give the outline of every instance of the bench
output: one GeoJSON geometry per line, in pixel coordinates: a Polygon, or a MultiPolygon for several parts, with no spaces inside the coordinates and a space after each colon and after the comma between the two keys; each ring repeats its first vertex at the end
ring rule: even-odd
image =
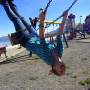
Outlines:
{"type": "Polygon", "coordinates": [[[5,46],[1,46],[0,44],[0,57],[2,53],[3,55],[3,52],[5,56],[7,59],[6,52],[6,47],[5,46]]]}

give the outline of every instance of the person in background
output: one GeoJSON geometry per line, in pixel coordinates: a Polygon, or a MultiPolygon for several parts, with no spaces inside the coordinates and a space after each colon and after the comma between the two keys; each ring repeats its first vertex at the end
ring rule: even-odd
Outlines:
{"type": "Polygon", "coordinates": [[[29,19],[32,26],[36,29],[37,21],[38,23],[38,18],[36,16],[33,20],[31,17],[29,19]]]}

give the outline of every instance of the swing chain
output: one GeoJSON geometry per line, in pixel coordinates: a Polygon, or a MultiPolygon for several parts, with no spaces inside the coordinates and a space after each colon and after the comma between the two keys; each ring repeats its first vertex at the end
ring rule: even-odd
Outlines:
{"type": "Polygon", "coordinates": [[[68,11],[73,7],[78,0],[74,0],[74,1],[67,10],[68,11]]]}
{"type": "MultiPolygon", "coordinates": [[[[51,5],[49,4],[53,1],[51,0],[49,0],[49,1],[46,6],[44,10],[43,11],[44,16],[45,15],[49,6],[51,5]]],[[[42,25],[39,25],[39,27],[42,27],[42,25]]],[[[37,31],[39,29],[38,27],[37,31]]],[[[45,28],[44,25],[43,27],[45,28]]],[[[42,8],[41,7],[41,9],[42,9],[42,8]]],[[[39,18],[38,19],[39,21],[39,18]]]]}
{"type": "MultiPolygon", "coordinates": [[[[51,24],[53,23],[62,17],[63,17],[63,14],[57,18],[47,25],[46,26],[45,28],[48,28],[50,25],[51,24]]],[[[74,0],[74,1],[66,11],[63,12],[68,12],[75,4],[78,0],[74,0]]]]}
{"type": "Polygon", "coordinates": [[[50,1],[48,2],[46,8],[45,6],[44,12],[46,12],[48,8],[49,7],[51,2],[52,2],[52,0],[48,0],[50,1]]]}

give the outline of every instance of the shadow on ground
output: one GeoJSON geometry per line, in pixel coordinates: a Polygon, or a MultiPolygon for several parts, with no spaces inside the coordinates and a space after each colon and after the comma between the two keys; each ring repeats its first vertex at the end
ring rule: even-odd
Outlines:
{"type": "Polygon", "coordinates": [[[17,56],[8,58],[5,60],[1,62],[0,61],[0,65],[5,64],[18,62],[30,60],[34,60],[39,59],[41,58],[35,57],[36,58],[31,57],[28,55],[24,55],[22,56],[17,56]]]}

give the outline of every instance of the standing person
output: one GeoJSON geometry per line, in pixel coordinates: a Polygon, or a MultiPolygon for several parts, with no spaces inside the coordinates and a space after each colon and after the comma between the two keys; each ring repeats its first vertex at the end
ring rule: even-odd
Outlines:
{"type": "MultiPolygon", "coordinates": [[[[63,53],[63,49],[62,36],[62,32],[63,34],[62,28],[64,27],[66,16],[67,18],[67,12],[64,12],[63,14],[63,18],[61,26],[59,29],[60,29],[60,33],[57,36],[57,45],[55,46],[53,46],[53,43],[52,45],[53,47],[52,48],[50,47],[51,45],[46,43],[44,36],[44,28],[43,23],[45,19],[45,12],[44,15],[42,11],[39,16],[40,22],[40,26],[39,33],[40,37],[31,37],[31,34],[25,31],[26,30],[28,25],[27,23],[23,24],[22,22],[24,19],[22,21],[22,18],[19,18],[18,15],[15,14],[15,10],[14,12],[11,7],[13,7],[13,5],[10,6],[9,2],[7,1],[9,0],[2,0],[2,3],[1,1],[3,8],[4,6],[4,9],[6,12],[9,18],[13,23],[17,31],[17,37],[20,44],[28,50],[31,51],[36,54],[41,58],[43,59],[45,63],[46,63],[52,67],[52,72],[56,75],[61,76],[65,74],[65,65],[61,59],[61,57],[63,53]]],[[[28,29],[30,32],[35,30],[32,29],[34,28],[29,27],[28,29]]],[[[33,33],[34,35],[34,32],[33,33]]]]}

